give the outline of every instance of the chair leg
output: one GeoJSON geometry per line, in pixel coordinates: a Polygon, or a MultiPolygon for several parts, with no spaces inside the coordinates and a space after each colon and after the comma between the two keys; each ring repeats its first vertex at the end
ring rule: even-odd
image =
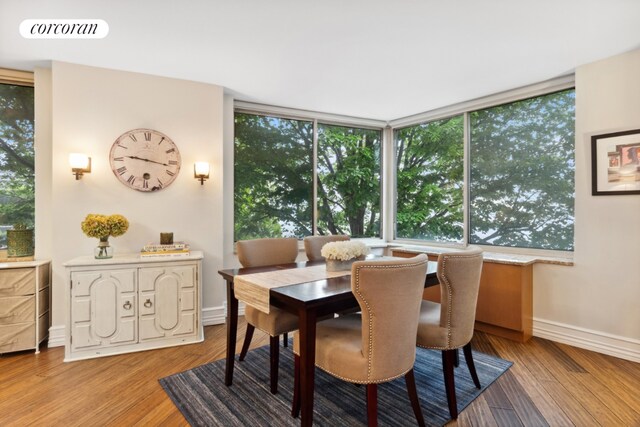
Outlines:
{"type": "Polygon", "coordinates": [[[418,397],[415,381],[414,371],[412,368],[405,376],[406,386],[407,384],[407,389],[414,413],[416,417],[419,426],[421,427],[425,426],[425,423],[421,409],[418,397]]]}
{"type": "Polygon", "coordinates": [[[288,334],[286,331],[283,335],[283,345],[284,347],[288,347],[288,334]]]}
{"type": "Polygon", "coordinates": [[[367,411],[368,427],[377,427],[378,423],[377,422],[377,384],[367,384],[367,411]]]}
{"type": "Polygon", "coordinates": [[[476,371],[475,366],[473,359],[471,345],[472,344],[468,343],[463,347],[463,350],[466,362],[476,388],[480,389],[481,385],[476,371]]]}
{"type": "Polygon", "coordinates": [[[278,387],[278,376],[279,354],[279,335],[274,337],[270,337],[270,379],[271,393],[276,395],[278,387]]]}
{"type": "Polygon", "coordinates": [[[300,396],[300,357],[294,354],[294,379],[293,396],[291,416],[295,418],[299,416],[301,407],[300,396]]]}
{"type": "Polygon", "coordinates": [[[255,328],[252,324],[247,324],[246,333],[245,332],[245,337],[239,359],[241,361],[243,361],[247,354],[254,332],[255,328]]]}
{"type": "Polygon", "coordinates": [[[449,410],[452,419],[457,419],[458,414],[457,407],[455,386],[454,377],[454,365],[455,353],[459,350],[443,350],[442,353],[444,377],[445,388],[446,392],[449,410]]]}
{"type": "Polygon", "coordinates": [[[456,348],[455,353],[454,365],[456,368],[459,367],[460,359],[459,354],[459,350],[457,349],[456,348]]]}

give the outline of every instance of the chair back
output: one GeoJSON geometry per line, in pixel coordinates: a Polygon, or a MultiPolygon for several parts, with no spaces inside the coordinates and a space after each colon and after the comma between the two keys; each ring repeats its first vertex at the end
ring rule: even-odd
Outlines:
{"type": "Polygon", "coordinates": [[[463,252],[444,253],[439,255],[437,273],[441,289],[441,302],[440,327],[448,328],[447,335],[447,348],[459,348],[469,343],[473,335],[477,300],[483,261],[482,249],[475,247],[471,247],[463,252]]]}
{"type": "Polygon", "coordinates": [[[235,244],[238,258],[243,267],[257,267],[271,265],[291,263],[295,262],[298,254],[298,242],[297,238],[264,238],[258,239],[239,241],[235,244]]]}
{"type": "Polygon", "coordinates": [[[307,257],[309,261],[324,260],[326,259],[321,255],[321,249],[326,243],[338,241],[346,241],[350,240],[350,236],[346,235],[328,235],[324,236],[309,236],[304,238],[304,246],[307,257]]]}
{"type": "Polygon", "coordinates": [[[368,359],[368,381],[372,383],[381,382],[403,375],[414,367],[416,348],[416,338],[422,293],[426,277],[428,259],[426,255],[422,254],[413,258],[397,260],[368,260],[355,262],[352,267],[351,288],[362,310],[362,352],[364,357],[368,359]]]}

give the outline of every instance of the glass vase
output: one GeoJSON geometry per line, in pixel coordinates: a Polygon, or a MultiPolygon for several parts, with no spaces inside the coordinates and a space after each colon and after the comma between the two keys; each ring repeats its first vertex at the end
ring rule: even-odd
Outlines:
{"type": "Polygon", "coordinates": [[[108,259],[113,257],[113,248],[109,244],[108,238],[101,238],[100,241],[94,251],[94,255],[96,259],[108,259]]]}
{"type": "Polygon", "coordinates": [[[364,255],[360,257],[355,258],[347,260],[326,259],[326,269],[328,272],[349,271],[351,270],[352,265],[355,261],[359,261],[364,259],[364,255]]]}

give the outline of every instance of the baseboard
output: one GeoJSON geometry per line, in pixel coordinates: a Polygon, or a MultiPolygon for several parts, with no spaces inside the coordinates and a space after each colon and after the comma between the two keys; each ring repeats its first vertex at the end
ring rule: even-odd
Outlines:
{"type": "Polygon", "coordinates": [[[50,347],[56,347],[65,346],[65,331],[66,329],[64,325],[58,326],[51,326],[49,329],[49,336],[47,346],[50,347]]]}
{"type": "Polygon", "coordinates": [[[534,336],[608,355],[635,362],[640,362],[640,341],[633,339],[586,329],[574,326],[546,320],[534,318],[533,323],[533,334],[534,336]]]}
{"type": "Polygon", "coordinates": [[[223,305],[218,307],[211,307],[203,308],[202,313],[202,324],[205,326],[224,324],[225,322],[226,313],[223,305]]]}
{"type": "MultiPolygon", "coordinates": [[[[227,304],[225,301],[222,306],[214,307],[208,307],[203,309],[202,316],[202,321],[204,326],[224,324],[226,320],[227,309],[227,304]]],[[[244,303],[239,302],[238,314],[240,316],[244,315],[244,303]]]]}

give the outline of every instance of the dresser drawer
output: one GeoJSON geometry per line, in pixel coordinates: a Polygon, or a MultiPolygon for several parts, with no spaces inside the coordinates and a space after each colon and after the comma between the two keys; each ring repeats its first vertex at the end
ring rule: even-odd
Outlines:
{"type": "Polygon", "coordinates": [[[30,295],[34,294],[35,288],[35,269],[31,268],[13,268],[11,269],[0,270],[0,297],[11,296],[30,295]]]}
{"type": "Polygon", "coordinates": [[[33,296],[21,296],[17,297],[6,297],[0,298],[0,325],[6,325],[18,323],[31,322],[35,320],[35,302],[33,296]]]}
{"type": "Polygon", "coordinates": [[[30,322],[28,323],[21,323],[9,325],[0,325],[0,353],[29,349],[33,349],[35,346],[35,322],[30,322]]]}

